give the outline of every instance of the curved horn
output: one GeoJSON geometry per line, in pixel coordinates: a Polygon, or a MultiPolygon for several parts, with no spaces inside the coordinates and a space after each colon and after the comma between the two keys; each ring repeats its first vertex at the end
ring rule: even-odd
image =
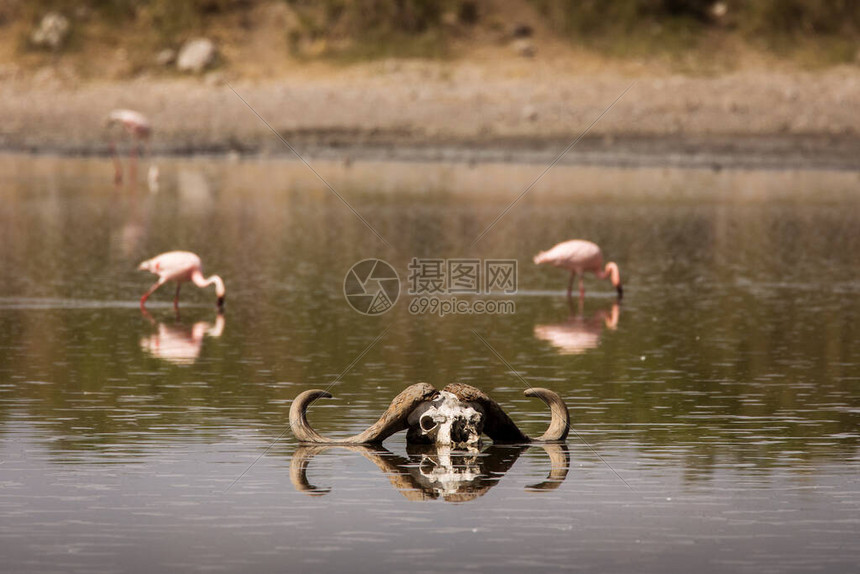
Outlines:
{"type": "Polygon", "coordinates": [[[294,487],[297,491],[304,492],[312,496],[321,496],[330,492],[331,488],[322,488],[311,484],[307,478],[307,468],[310,462],[313,457],[331,447],[328,446],[299,446],[294,453],[291,459],[290,466],[290,480],[294,487]]]}
{"type": "Polygon", "coordinates": [[[525,396],[541,398],[550,408],[551,414],[551,423],[546,432],[538,438],[531,438],[524,434],[495,401],[479,389],[462,383],[453,383],[442,389],[455,395],[458,399],[475,404],[484,414],[484,431],[495,443],[521,443],[562,441],[566,439],[569,431],[569,414],[566,405],[561,397],[556,393],[544,388],[531,388],[525,391],[525,396]]]}
{"type": "Polygon", "coordinates": [[[551,466],[550,471],[545,481],[538,483],[526,486],[526,490],[532,491],[545,490],[553,490],[559,487],[566,478],[568,474],[570,465],[570,457],[567,444],[550,443],[541,445],[549,457],[551,466]]]}
{"type": "Polygon", "coordinates": [[[361,433],[344,439],[332,439],[321,436],[311,427],[306,417],[306,411],[310,404],[319,398],[332,398],[331,394],[323,390],[311,390],[301,393],[293,402],[290,409],[290,424],[294,434],[301,443],[329,444],[379,444],[388,437],[397,432],[408,428],[407,416],[423,402],[430,400],[438,393],[431,385],[424,383],[418,383],[410,386],[395,397],[387,409],[382,415],[377,422],[361,433]]]}
{"type": "Polygon", "coordinates": [[[392,486],[406,498],[411,501],[424,501],[434,499],[438,497],[434,492],[425,489],[413,474],[413,465],[411,461],[400,456],[396,456],[384,448],[373,449],[366,447],[359,447],[362,455],[376,465],[389,480],[392,486]]]}
{"type": "Polygon", "coordinates": [[[291,482],[296,490],[312,496],[319,496],[327,494],[332,490],[328,487],[322,488],[311,485],[307,477],[307,469],[311,460],[318,454],[332,448],[340,448],[359,453],[372,462],[386,475],[392,485],[409,500],[420,501],[435,498],[433,493],[426,493],[418,482],[409,473],[410,460],[394,455],[383,447],[374,448],[363,445],[302,445],[297,448],[292,457],[290,467],[290,476],[291,482]]]}
{"type": "Polygon", "coordinates": [[[562,398],[556,393],[548,389],[535,387],[528,389],[524,392],[525,396],[539,398],[550,407],[551,415],[551,421],[549,426],[545,433],[532,441],[539,442],[563,441],[567,438],[570,428],[570,420],[568,408],[562,398]]]}

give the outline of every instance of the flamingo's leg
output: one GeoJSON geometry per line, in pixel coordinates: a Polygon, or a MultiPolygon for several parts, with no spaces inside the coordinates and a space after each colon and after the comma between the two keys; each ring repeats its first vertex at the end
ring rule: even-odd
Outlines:
{"type": "Polygon", "coordinates": [[[129,177],[131,182],[134,183],[137,181],[137,166],[138,148],[140,144],[139,140],[133,136],[131,143],[129,155],[129,177]]]}
{"type": "Polygon", "coordinates": [[[177,285],[174,299],[173,304],[174,304],[174,308],[178,311],[179,307],[179,299],[181,284],[181,282],[177,282],[177,285]]]}
{"type": "Polygon", "coordinates": [[[117,186],[121,185],[123,180],[122,165],[117,152],[115,143],[113,139],[111,139],[110,146],[110,150],[112,159],[114,166],[115,172],[115,176],[114,181],[117,186]]]}
{"type": "Polygon", "coordinates": [[[158,168],[155,166],[150,153],[149,138],[144,138],[142,141],[143,149],[141,157],[146,159],[148,165],[147,176],[147,186],[150,192],[154,192],[158,191],[158,168]]]}
{"type": "Polygon", "coordinates": [[[573,285],[576,274],[574,271],[571,271],[571,274],[569,282],[567,291],[567,295],[569,299],[571,298],[572,294],[573,285]]]}
{"type": "Polygon", "coordinates": [[[584,280],[582,275],[580,275],[579,278],[579,292],[580,300],[584,300],[585,293],[584,284],[584,280]]]}
{"type": "Polygon", "coordinates": [[[141,308],[145,310],[145,304],[150,295],[155,292],[158,288],[166,282],[166,278],[159,278],[159,280],[146,291],[143,295],[140,300],[140,304],[141,308]]]}
{"type": "Polygon", "coordinates": [[[152,325],[156,325],[156,321],[154,319],[145,307],[141,306],[141,308],[142,316],[149,321],[152,325]]]}

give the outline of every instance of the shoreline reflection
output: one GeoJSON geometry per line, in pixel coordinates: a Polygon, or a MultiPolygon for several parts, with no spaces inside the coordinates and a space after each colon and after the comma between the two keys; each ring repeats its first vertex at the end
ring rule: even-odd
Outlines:
{"type": "Polygon", "coordinates": [[[566,478],[570,467],[570,457],[567,444],[551,444],[514,445],[490,445],[482,449],[463,450],[431,445],[407,445],[406,456],[397,455],[384,448],[355,445],[299,445],[292,456],[290,466],[290,480],[296,490],[312,496],[326,495],[331,491],[331,487],[319,487],[310,483],[307,477],[308,467],[315,456],[328,450],[337,448],[359,453],[378,467],[398,492],[411,501],[441,500],[456,503],[468,502],[480,497],[499,482],[510,469],[522,453],[533,447],[542,448],[550,458],[550,471],[544,481],[526,486],[527,491],[543,491],[557,489],[566,478]]]}

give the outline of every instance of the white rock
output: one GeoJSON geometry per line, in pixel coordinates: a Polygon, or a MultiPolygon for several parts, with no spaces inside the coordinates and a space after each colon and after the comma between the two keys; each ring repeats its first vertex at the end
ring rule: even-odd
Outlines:
{"type": "Polygon", "coordinates": [[[36,30],[34,30],[31,36],[31,40],[35,45],[55,49],[59,48],[63,43],[67,37],[70,30],[70,24],[68,19],[64,16],[56,12],[48,12],[42,19],[36,30]]]}
{"type": "Polygon", "coordinates": [[[184,44],[179,53],[177,60],[177,67],[179,71],[194,73],[200,73],[214,62],[216,55],[216,49],[214,44],[211,40],[204,38],[190,40],[184,44]]]}
{"type": "Polygon", "coordinates": [[[534,57],[536,52],[534,44],[529,38],[519,38],[512,43],[512,46],[517,55],[529,58],[534,57]]]}
{"type": "Polygon", "coordinates": [[[157,54],[156,59],[156,63],[161,66],[168,66],[176,61],[176,54],[175,50],[169,49],[164,49],[157,54]]]}

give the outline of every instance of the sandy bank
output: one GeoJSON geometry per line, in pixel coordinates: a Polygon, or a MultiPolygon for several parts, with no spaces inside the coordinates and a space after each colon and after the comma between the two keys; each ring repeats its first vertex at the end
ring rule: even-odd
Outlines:
{"type": "Polygon", "coordinates": [[[148,114],[155,128],[153,149],[156,154],[237,153],[292,155],[243,100],[302,154],[319,157],[484,161],[549,161],[594,122],[625,90],[630,89],[588,132],[563,161],[631,165],[712,165],[716,166],[860,168],[860,70],[850,66],[819,72],[745,72],[716,77],[609,75],[581,75],[537,62],[499,69],[481,65],[415,62],[388,62],[341,69],[325,74],[298,73],[264,81],[233,80],[228,86],[219,74],[203,79],[140,78],[126,82],[82,83],[56,73],[23,79],[7,78],[0,85],[0,149],[71,154],[103,154],[108,148],[101,122],[109,110],[125,106],[148,114]]]}

